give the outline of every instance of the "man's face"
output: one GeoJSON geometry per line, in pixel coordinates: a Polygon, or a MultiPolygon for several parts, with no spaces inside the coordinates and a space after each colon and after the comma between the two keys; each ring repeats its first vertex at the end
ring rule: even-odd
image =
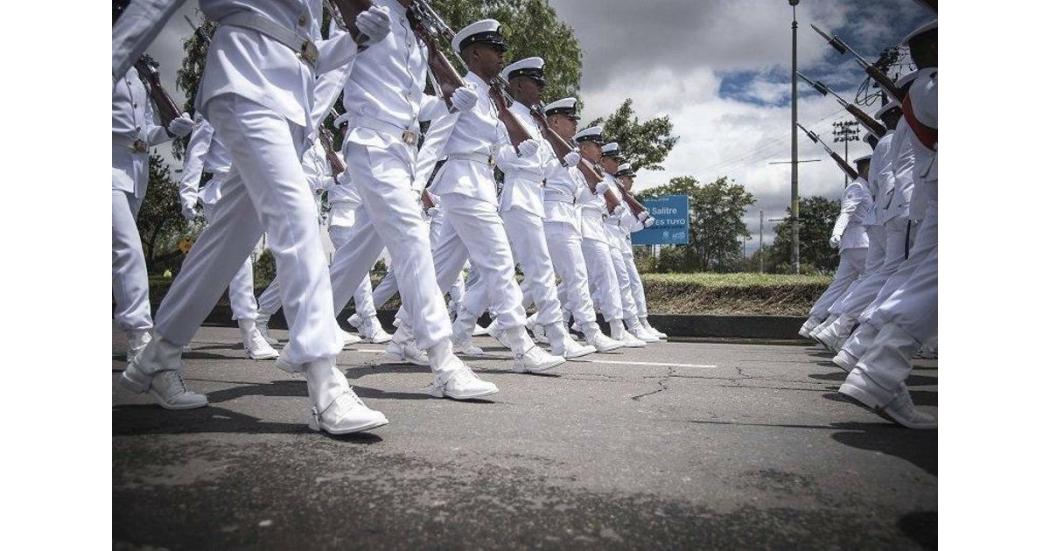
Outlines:
{"type": "Polygon", "coordinates": [[[634,177],[629,175],[621,178],[621,181],[628,192],[633,188],[634,177]]]}
{"type": "Polygon", "coordinates": [[[466,61],[470,70],[485,80],[488,81],[496,77],[502,69],[504,65],[503,59],[504,53],[502,50],[486,43],[480,43],[469,46],[465,52],[466,61]]]}
{"type": "Polygon", "coordinates": [[[548,123],[554,132],[564,139],[571,143],[571,138],[578,132],[577,127],[577,121],[569,117],[562,115],[555,114],[548,116],[548,123]]]}
{"type": "Polygon", "coordinates": [[[600,146],[593,142],[589,141],[586,141],[580,144],[580,148],[581,156],[593,163],[598,161],[601,157],[601,150],[600,146]]]}
{"type": "Polygon", "coordinates": [[[541,102],[544,85],[532,78],[523,76],[518,76],[511,82],[512,96],[519,102],[528,107],[537,105],[541,102]]]}
{"type": "Polygon", "coordinates": [[[614,157],[610,157],[606,156],[601,158],[601,165],[604,171],[610,174],[615,174],[620,164],[618,159],[614,157]]]}

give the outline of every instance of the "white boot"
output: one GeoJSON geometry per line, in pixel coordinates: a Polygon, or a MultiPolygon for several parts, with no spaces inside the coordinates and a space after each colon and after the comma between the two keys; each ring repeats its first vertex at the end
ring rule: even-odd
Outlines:
{"type": "Polygon", "coordinates": [[[385,356],[398,362],[424,366],[429,366],[430,364],[427,353],[419,349],[415,343],[414,339],[404,328],[406,324],[402,324],[392,337],[384,352],[385,356]]]}
{"type": "Polygon", "coordinates": [[[614,319],[609,321],[610,327],[610,333],[612,338],[623,343],[625,347],[632,348],[638,348],[647,346],[645,342],[635,337],[625,329],[621,320],[614,319]]]}
{"type": "Polygon", "coordinates": [[[592,346],[600,353],[606,353],[623,347],[624,343],[613,339],[601,333],[600,328],[596,322],[589,322],[583,328],[583,332],[587,343],[592,346]]]}
{"type": "Polygon", "coordinates": [[[812,330],[818,326],[822,320],[815,316],[810,316],[799,330],[798,334],[802,337],[807,339],[811,338],[811,334],[812,330]]]}
{"type": "Polygon", "coordinates": [[[149,330],[143,330],[139,331],[134,330],[126,332],[128,342],[128,346],[126,354],[126,361],[130,363],[143,351],[151,340],[151,336],[149,330]]]}
{"type": "Polygon", "coordinates": [[[468,356],[477,357],[485,355],[485,351],[473,343],[472,339],[474,328],[477,327],[475,317],[464,311],[457,313],[457,318],[453,325],[451,341],[454,353],[468,356]]]}
{"type": "Polygon", "coordinates": [[[566,362],[564,357],[551,355],[537,346],[526,333],[524,327],[514,327],[500,332],[498,338],[503,345],[511,349],[515,355],[513,370],[520,373],[539,373],[547,371],[566,362]]]}
{"type": "Polygon", "coordinates": [[[915,409],[908,390],[905,386],[901,385],[897,392],[887,399],[884,390],[879,387],[859,369],[854,369],[840,387],[838,392],[849,397],[882,416],[907,428],[923,430],[937,429],[937,420],[930,415],[915,409]]]}
{"type": "Polygon", "coordinates": [[[387,424],[388,420],[382,413],[367,407],[353,391],[342,372],[336,368],[334,358],[307,363],[304,373],[311,403],[310,417],[308,424],[311,429],[317,431],[324,431],[334,435],[348,434],[372,429],[387,424]]]}
{"type": "Polygon", "coordinates": [[[148,392],[163,408],[173,410],[192,409],[206,406],[208,402],[205,395],[188,390],[182,377],[181,346],[166,342],[158,337],[153,339],[127,367],[119,379],[123,387],[137,393],[148,392]]]}
{"type": "MultiPolygon", "coordinates": [[[[550,336],[551,348],[552,354],[569,359],[582,357],[597,351],[596,347],[590,345],[582,346],[572,339],[565,327],[560,323],[554,323],[546,326],[546,334],[550,336]]],[[[537,324],[538,328],[544,326],[537,324]]]]}
{"type": "Polygon", "coordinates": [[[276,346],[279,344],[279,340],[269,335],[268,326],[271,316],[267,314],[258,313],[255,320],[257,329],[267,343],[272,346],[276,346]]]}
{"type": "Polygon", "coordinates": [[[383,344],[391,341],[392,336],[384,330],[377,317],[371,317],[366,320],[362,318],[359,314],[355,313],[347,320],[350,325],[357,329],[360,336],[365,342],[376,344],[383,344]]]}
{"type": "Polygon", "coordinates": [[[362,338],[356,335],[343,330],[340,327],[338,330],[343,339],[344,349],[362,342],[362,338]]]}
{"type": "Polygon", "coordinates": [[[650,343],[661,342],[659,337],[648,332],[636,317],[626,319],[626,323],[629,333],[645,343],[650,343]]]}
{"type": "Polygon", "coordinates": [[[255,321],[251,319],[242,319],[237,321],[242,335],[242,340],[248,357],[254,360],[265,360],[274,359],[279,356],[278,352],[267,343],[258,329],[255,321]]]}
{"type": "Polygon", "coordinates": [[[488,334],[487,328],[481,326],[475,323],[474,327],[472,331],[472,336],[482,336],[488,334]]]}
{"type": "Polygon", "coordinates": [[[497,393],[500,389],[494,384],[481,380],[469,367],[464,364],[453,354],[451,342],[445,341],[429,349],[428,354],[431,359],[431,367],[435,374],[435,379],[427,388],[427,392],[437,398],[445,397],[458,400],[465,400],[474,399],[497,393]]]}
{"type": "Polygon", "coordinates": [[[662,340],[668,340],[668,335],[655,329],[650,324],[647,317],[640,317],[639,320],[642,326],[649,331],[649,333],[654,335],[662,340]]]}
{"type": "Polygon", "coordinates": [[[821,333],[831,326],[838,317],[838,315],[830,314],[823,322],[810,332],[810,338],[827,349],[827,346],[820,338],[821,333]]]}
{"type": "Polygon", "coordinates": [[[536,313],[526,318],[526,329],[532,333],[535,342],[543,344],[551,344],[550,338],[546,335],[545,328],[542,324],[538,324],[536,320],[536,313]]]}
{"type": "Polygon", "coordinates": [[[841,349],[832,360],[834,364],[847,373],[851,372],[856,366],[858,359],[845,349],[841,349]]]}

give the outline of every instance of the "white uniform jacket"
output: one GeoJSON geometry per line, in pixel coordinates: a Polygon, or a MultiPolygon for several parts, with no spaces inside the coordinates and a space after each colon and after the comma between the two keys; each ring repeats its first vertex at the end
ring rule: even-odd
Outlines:
{"type": "Polygon", "coordinates": [[[870,207],[872,201],[867,182],[864,178],[858,177],[845,188],[840,207],[840,212],[833,229],[833,235],[841,236],[839,251],[853,248],[865,248],[869,246],[867,235],[863,223],[865,214],[870,207]]]}
{"type": "Polygon", "coordinates": [[[519,208],[542,218],[545,214],[543,202],[543,182],[552,176],[561,165],[550,145],[543,136],[540,128],[533,118],[529,109],[516,101],[510,105],[511,112],[515,114],[532,139],[540,143],[536,154],[530,157],[505,157],[499,165],[505,176],[503,188],[499,200],[499,212],[505,212],[513,208],[519,208]]]}
{"type": "Polygon", "coordinates": [[[134,194],[135,197],[143,197],[148,183],[148,151],[144,148],[171,140],[165,128],[156,123],[151,102],[146,89],[136,70],[133,66],[114,86],[112,93],[112,189],[134,194]],[[136,142],[140,147],[141,151],[136,150],[136,142]]]}
{"type": "Polygon", "coordinates": [[[890,157],[895,131],[891,128],[878,142],[873,152],[869,169],[869,186],[873,200],[872,205],[867,214],[864,221],[864,226],[880,226],[885,224],[885,209],[879,208],[880,202],[884,203],[892,196],[893,182],[893,163],[890,157]]]}
{"type": "Polygon", "coordinates": [[[546,221],[565,223],[571,225],[577,233],[581,233],[581,214],[578,205],[582,192],[587,187],[582,173],[575,167],[563,167],[559,165],[547,180],[543,190],[546,221]]]}

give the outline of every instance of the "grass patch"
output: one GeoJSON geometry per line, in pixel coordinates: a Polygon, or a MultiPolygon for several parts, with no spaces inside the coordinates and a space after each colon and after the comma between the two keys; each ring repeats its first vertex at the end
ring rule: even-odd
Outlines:
{"type": "Polygon", "coordinates": [[[831,276],[740,273],[723,274],[707,273],[685,274],[642,274],[649,310],[653,313],[676,314],[759,315],[805,316],[809,309],[831,281],[831,276]]]}

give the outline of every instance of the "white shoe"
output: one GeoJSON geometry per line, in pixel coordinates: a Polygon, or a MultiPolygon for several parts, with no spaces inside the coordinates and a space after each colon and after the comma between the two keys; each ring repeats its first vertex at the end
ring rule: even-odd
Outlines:
{"type": "Polygon", "coordinates": [[[660,338],[648,332],[640,323],[636,321],[632,325],[628,330],[629,333],[638,339],[646,343],[653,343],[660,342],[660,338]]]}
{"type": "Polygon", "coordinates": [[[419,349],[413,341],[409,341],[401,343],[392,340],[388,343],[384,353],[386,357],[390,358],[401,363],[409,363],[421,366],[429,366],[429,360],[426,352],[419,349]]]}
{"type": "Polygon", "coordinates": [[[475,324],[473,329],[472,336],[482,336],[488,334],[488,329],[479,325],[480,324],[475,324]]]}
{"type": "Polygon", "coordinates": [[[570,338],[566,338],[564,347],[552,346],[551,351],[554,356],[560,356],[566,359],[570,359],[582,357],[597,352],[596,346],[588,345],[580,345],[570,338]]]}
{"type": "Polygon", "coordinates": [[[536,322],[536,317],[535,314],[526,318],[526,329],[533,334],[533,339],[536,343],[551,344],[550,340],[543,325],[536,322]]]}
{"type": "Polygon", "coordinates": [[[867,382],[866,376],[858,370],[854,370],[843,384],[838,388],[840,393],[858,402],[881,416],[910,429],[929,430],[937,428],[937,420],[932,416],[915,409],[908,390],[903,386],[888,403],[881,405],[875,395],[866,388],[874,383],[867,382]]]}
{"type": "Polygon", "coordinates": [[[362,341],[362,338],[358,336],[348,332],[344,331],[340,328],[339,330],[344,342],[344,348],[347,347],[358,344],[362,341]]]}
{"type": "Polygon", "coordinates": [[[488,355],[483,349],[476,345],[469,339],[459,343],[453,343],[453,352],[457,355],[472,357],[480,357],[488,355]]]}
{"type": "Polygon", "coordinates": [[[151,333],[147,330],[142,331],[127,331],[128,347],[126,354],[126,361],[130,363],[144,350],[151,340],[151,333]]]}
{"type": "Polygon", "coordinates": [[[651,334],[662,340],[668,340],[668,335],[655,329],[655,328],[651,326],[647,318],[639,318],[641,325],[651,334]]]}
{"type": "Polygon", "coordinates": [[[832,360],[834,364],[847,373],[851,372],[856,366],[858,359],[856,358],[846,350],[840,350],[836,356],[832,360]]]}
{"type": "Polygon", "coordinates": [[[164,409],[175,410],[192,409],[206,406],[208,402],[205,395],[191,391],[186,386],[181,374],[181,347],[158,339],[147,346],[127,367],[121,375],[120,382],[125,388],[137,393],[148,392],[164,409]],[[152,374],[143,370],[142,365],[150,366],[152,374]]]}
{"type": "Polygon", "coordinates": [[[622,348],[625,344],[613,339],[597,331],[592,337],[588,337],[587,340],[588,344],[592,346],[600,353],[605,353],[622,348]]]}
{"type": "Polygon", "coordinates": [[[552,355],[537,346],[533,346],[521,354],[515,354],[513,370],[519,373],[542,373],[567,362],[564,357],[552,355]]]}
{"type": "Polygon", "coordinates": [[[444,397],[457,400],[469,400],[491,395],[500,391],[495,384],[481,380],[467,365],[463,365],[457,369],[443,383],[438,376],[426,389],[430,395],[439,398],[444,397]]]}
{"type": "Polygon", "coordinates": [[[812,330],[820,324],[821,320],[814,316],[810,316],[806,321],[800,329],[798,333],[800,336],[806,339],[810,339],[812,330]]]}
{"type": "Polygon", "coordinates": [[[370,318],[367,322],[362,320],[361,316],[355,312],[347,321],[350,325],[357,329],[360,336],[365,342],[376,344],[384,344],[391,341],[392,336],[383,329],[378,319],[374,317],[370,318]]]}
{"type": "Polygon", "coordinates": [[[645,347],[646,343],[634,336],[625,329],[620,321],[615,322],[610,324],[611,333],[612,338],[623,343],[624,347],[633,348],[638,348],[645,347]]]}
{"type": "Polygon", "coordinates": [[[270,316],[266,316],[259,314],[256,319],[256,327],[259,332],[267,343],[272,346],[276,346],[279,344],[279,340],[269,335],[268,330],[268,324],[270,320],[270,316]]]}
{"type": "Polygon", "coordinates": [[[319,412],[316,406],[311,409],[308,425],[312,430],[323,431],[336,436],[370,430],[388,424],[388,419],[380,412],[367,407],[351,388],[332,401],[324,410],[319,412]]]}
{"type": "Polygon", "coordinates": [[[245,346],[246,352],[249,358],[255,360],[269,360],[278,358],[279,354],[265,339],[257,329],[252,332],[251,339],[245,342],[245,346]]]}
{"type": "Polygon", "coordinates": [[[498,328],[498,324],[494,320],[484,329],[484,334],[494,338],[499,338],[500,332],[498,328]]]}

